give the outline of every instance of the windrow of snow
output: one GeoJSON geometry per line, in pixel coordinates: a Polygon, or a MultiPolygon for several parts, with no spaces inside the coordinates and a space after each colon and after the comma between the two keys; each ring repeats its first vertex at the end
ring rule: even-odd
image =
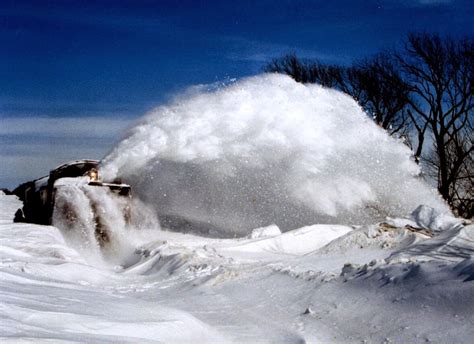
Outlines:
{"type": "Polygon", "coordinates": [[[401,142],[390,137],[370,120],[354,100],[345,94],[316,85],[302,85],[283,75],[265,74],[248,78],[209,92],[203,88],[195,88],[168,104],[152,110],[104,160],[101,173],[107,178],[122,177],[134,187],[135,194],[154,206],[164,227],[194,230],[222,237],[249,234],[251,229],[275,224],[283,231],[317,223],[360,224],[377,222],[388,216],[406,216],[421,203],[446,213],[447,208],[440,198],[418,177],[420,169],[411,159],[411,151],[401,142]]]}

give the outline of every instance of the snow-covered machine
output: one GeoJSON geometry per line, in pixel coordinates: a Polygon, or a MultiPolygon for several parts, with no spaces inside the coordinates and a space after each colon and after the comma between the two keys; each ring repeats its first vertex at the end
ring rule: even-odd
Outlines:
{"type": "Polygon", "coordinates": [[[50,171],[49,175],[19,185],[13,192],[16,195],[23,201],[23,208],[16,212],[14,221],[19,222],[27,222],[48,225],[52,224],[52,219],[55,202],[55,195],[57,191],[56,182],[62,178],[71,178],[84,177],[88,178],[87,183],[88,185],[107,188],[121,196],[129,196],[131,190],[130,185],[124,184],[119,180],[115,180],[110,183],[104,182],[100,180],[98,171],[99,161],[97,160],[82,159],[63,164],[50,171]]]}

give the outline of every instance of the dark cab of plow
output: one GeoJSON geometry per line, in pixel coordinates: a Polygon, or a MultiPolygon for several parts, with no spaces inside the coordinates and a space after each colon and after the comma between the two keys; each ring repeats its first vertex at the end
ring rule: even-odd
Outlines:
{"type": "Polygon", "coordinates": [[[55,201],[55,195],[59,186],[55,185],[58,180],[62,178],[75,178],[84,177],[88,178],[87,184],[92,186],[108,188],[113,192],[121,196],[129,197],[131,193],[131,188],[129,184],[124,184],[119,180],[115,180],[111,182],[104,182],[100,180],[99,173],[99,160],[82,159],[69,162],[61,165],[50,171],[49,175],[30,181],[23,183],[13,190],[12,194],[16,195],[23,203],[23,207],[16,212],[14,218],[14,222],[25,222],[46,225],[51,225],[55,201]]]}

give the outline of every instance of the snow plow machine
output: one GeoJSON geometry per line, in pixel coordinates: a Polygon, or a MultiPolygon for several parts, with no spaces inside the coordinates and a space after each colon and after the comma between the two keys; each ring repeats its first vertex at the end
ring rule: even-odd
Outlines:
{"type": "Polygon", "coordinates": [[[101,181],[99,177],[99,160],[82,159],[63,164],[50,171],[49,175],[19,185],[12,193],[18,196],[23,203],[23,209],[18,209],[15,215],[14,222],[25,222],[46,225],[52,225],[57,189],[62,185],[56,181],[65,178],[85,178],[87,185],[106,188],[112,191],[113,193],[123,197],[130,197],[131,191],[130,185],[124,184],[119,180],[115,180],[110,183],[101,181]]]}

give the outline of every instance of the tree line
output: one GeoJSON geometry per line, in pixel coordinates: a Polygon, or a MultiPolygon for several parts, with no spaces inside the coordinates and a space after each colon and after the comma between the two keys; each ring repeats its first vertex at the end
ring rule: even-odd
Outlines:
{"type": "Polygon", "coordinates": [[[437,188],[441,195],[458,215],[468,218],[473,218],[474,180],[473,116],[474,108],[474,39],[470,37],[456,39],[435,34],[413,33],[407,36],[401,47],[383,52],[356,62],[349,66],[323,63],[318,61],[300,59],[294,53],[273,60],[265,65],[264,71],[287,74],[297,81],[303,83],[317,83],[326,87],[335,88],[352,96],[375,122],[390,134],[404,139],[405,143],[413,150],[415,160],[422,165],[426,174],[437,182],[437,188]]]}

